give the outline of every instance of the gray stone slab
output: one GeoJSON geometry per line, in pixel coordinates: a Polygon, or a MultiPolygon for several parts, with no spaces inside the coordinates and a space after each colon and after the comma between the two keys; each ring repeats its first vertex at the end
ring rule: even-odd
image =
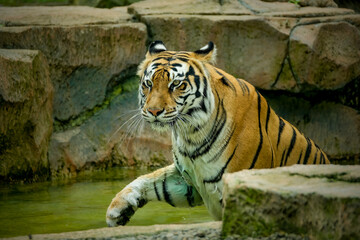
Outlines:
{"type": "Polygon", "coordinates": [[[55,6],[51,7],[43,6],[37,6],[35,7],[0,7],[0,24],[4,26],[65,26],[78,25],[101,24],[114,24],[127,22],[131,19],[131,15],[127,13],[127,7],[121,7],[110,9],[103,9],[84,6],[74,6],[70,7],[64,6],[55,6]]]}
{"type": "Polygon", "coordinates": [[[289,233],[294,233],[308,236],[312,239],[359,239],[360,235],[360,166],[339,166],[335,165],[311,166],[295,165],[295,166],[272,169],[256,170],[248,170],[224,175],[224,199],[225,207],[222,232],[226,236],[237,234],[243,236],[267,236],[275,232],[283,231],[289,233]]]}

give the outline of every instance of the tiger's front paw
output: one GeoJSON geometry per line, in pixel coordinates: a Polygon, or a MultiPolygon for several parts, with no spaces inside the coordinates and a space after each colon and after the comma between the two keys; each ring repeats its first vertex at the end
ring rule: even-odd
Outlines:
{"type": "Polygon", "coordinates": [[[130,219],[137,209],[138,208],[143,206],[147,202],[144,200],[139,192],[129,187],[127,187],[117,194],[116,197],[112,201],[108,208],[106,215],[106,222],[109,227],[113,227],[119,225],[125,225],[130,219]]]}

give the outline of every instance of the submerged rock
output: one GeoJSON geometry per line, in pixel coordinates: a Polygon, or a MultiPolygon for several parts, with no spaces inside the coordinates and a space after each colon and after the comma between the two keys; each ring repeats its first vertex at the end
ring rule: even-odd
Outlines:
{"type": "Polygon", "coordinates": [[[0,49],[0,158],[1,165],[0,170],[0,179],[8,181],[14,180],[35,181],[49,177],[49,167],[47,155],[49,141],[52,130],[53,87],[49,77],[49,73],[48,64],[44,56],[41,52],[33,50],[14,50],[0,49]]]}
{"type": "Polygon", "coordinates": [[[308,236],[312,239],[359,239],[360,213],[360,166],[338,166],[334,165],[310,166],[296,165],[294,166],[263,170],[245,170],[240,172],[224,175],[224,202],[225,206],[222,232],[225,237],[235,234],[245,237],[247,236],[258,237],[268,236],[277,232],[293,233],[308,236]]]}

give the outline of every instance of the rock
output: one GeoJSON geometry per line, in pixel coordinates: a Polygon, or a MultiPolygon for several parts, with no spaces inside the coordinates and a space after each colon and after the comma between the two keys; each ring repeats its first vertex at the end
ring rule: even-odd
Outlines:
{"type": "MultiPolygon", "coordinates": [[[[305,6],[322,7],[338,7],[336,3],[332,0],[301,0],[296,3],[293,4],[297,4],[300,6],[305,6]]],[[[260,1],[269,2],[290,2],[287,0],[262,0],[260,1]]]]}
{"type": "Polygon", "coordinates": [[[300,25],[294,28],[290,36],[289,49],[289,60],[292,67],[292,73],[297,84],[291,83],[285,87],[288,91],[329,90],[338,89],[345,86],[346,84],[360,75],[360,31],[354,26],[346,22],[332,22],[328,23],[308,24],[302,26],[300,25]]]}
{"type": "Polygon", "coordinates": [[[15,180],[31,181],[43,179],[49,177],[49,166],[47,157],[48,145],[52,129],[52,112],[53,88],[49,76],[49,68],[46,59],[41,52],[32,50],[14,50],[0,49],[0,160],[1,164],[0,173],[0,179],[8,181],[15,180]]]}
{"type": "Polygon", "coordinates": [[[285,94],[273,93],[266,92],[264,95],[275,112],[291,123],[307,136],[314,140],[327,154],[332,159],[345,159],[347,158],[355,160],[360,157],[360,116],[357,110],[334,102],[321,101],[316,103],[299,97],[292,97],[285,94]]]}
{"type": "Polygon", "coordinates": [[[295,11],[299,9],[299,8],[300,7],[295,4],[287,2],[289,1],[283,2],[269,3],[269,2],[258,0],[240,0],[241,3],[254,13],[257,14],[265,13],[270,12],[282,12],[295,11]]]}
{"type": "Polygon", "coordinates": [[[218,49],[217,66],[236,76],[247,80],[258,88],[270,90],[284,90],[297,92],[319,89],[338,89],[359,75],[358,64],[360,60],[358,42],[359,34],[356,30],[359,25],[359,15],[350,15],[354,11],[347,9],[307,7],[300,7],[289,2],[273,3],[256,0],[243,0],[236,3],[232,1],[225,1],[222,5],[215,1],[199,2],[186,5],[187,1],[176,2],[159,0],[153,1],[143,1],[130,6],[129,11],[137,15],[140,20],[146,24],[153,40],[162,40],[170,50],[195,50],[204,45],[210,40],[215,42],[218,49]],[[232,13],[240,16],[230,16],[225,14],[224,10],[228,4],[238,7],[239,13],[232,13]],[[339,43],[341,35],[347,35],[347,40],[339,47],[333,47],[339,43]],[[315,26],[320,30],[314,31],[306,30],[315,26]],[[169,37],[175,35],[182,36],[178,38],[169,37]],[[251,12],[244,12],[247,8],[251,12]]]}
{"type": "Polygon", "coordinates": [[[335,1],[339,7],[344,8],[353,9],[355,12],[360,13],[360,7],[357,0],[335,0],[335,1]]]}
{"type": "Polygon", "coordinates": [[[150,15],[141,17],[154,39],[162,39],[169,50],[196,50],[205,45],[210,40],[214,41],[217,47],[217,62],[216,66],[225,70],[234,75],[247,80],[251,83],[260,88],[269,89],[273,83],[281,69],[281,64],[286,54],[287,42],[288,36],[262,17],[252,16],[204,16],[182,15],[150,15]],[[178,38],[171,37],[175,34],[182,36],[178,38]]]}
{"type": "Polygon", "coordinates": [[[331,7],[335,8],[339,6],[332,0],[301,0],[299,3],[300,6],[306,6],[323,7],[331,7]]]}
{"type": "Polygon", "coordinates": [[[114,165],[127,166],[148,166],[157,167],[167,165],[172,162],[171,145],[170,133],[159,135],[148,126],[144,125],[141,132],[141,114],[133,110],[137,108],[137,86],[139,79],[133,78],[127,83],[132,85],[129,92],[123,92],[119,95],[114,97],[107,106],[97,112],[78,127],[53,134],[51,139],[49,153],[49,159],[53,177],[72,174],[85,169],[110,167],[114,165]]]}
{"type": "Polygon", "coordinates": [[[139,17],[146,15],[176,14],[181,14],[185,15],[189,14],[204,15],[246,15],[251,14],[251,11],[237,1],[235,0],[228,0],[222,1],[221,5],[220,1],[212,0],[199,0],[195,2],[191,0],[152,0],[150,1],[141,1],[137,3],[133,4],[129,7],[129,12],[139,17]]]}
{"type": "Polygon", "coordinates": [[[54,105],[54,117],[59,120],[66,121],[102,103],[105,97],[108,83],[122,72],[130,68],[134,68],[143,58],[145,51],[145,43],[147,36],[145,25],[141,23],[129,23],[125,22],[129,17],[122,7],[110,10],[85,7],[78,7],[68,13],[69,8],[61,7],[41,7],[38,13],[29,7],[27,8],[10,8],[2,9],[3,12],[8,11],[5,15],[0,17],[3,21],[7,21],[7,25],[22,25],[29,20],[32,25],[13,27],[0,27],[0,47],[7,48],[38,49],[42,51],[49,61],[50,69],[50,76],[55,88],[54,105]],[[50,25],[41,25],[46,23],[50,25]]]}
{"type": "MultiPolygon", "coordinates": [[[[221,222],[205,222],[207,223],[183,224],[171,224],[147,226],[120,226],[111,228],[107,227],[106,228],[94,229],[83,231],[48,234],[40,234],[32,235],[33,239],[44,240],[49,239],[53,240],[62,239],[75,239],[79,240],[92,239],[106,240],[119,239],[172,239],[167,237],[171,235],[177,239],[203,239],[208,236],[209,238],[204,239],[218,239],[220,235],[221,222]],[[204,237],[202,237],[202,233],[206,233],[204,237]],[[200,236],[196,235],[200,234],[200,236]]],[[[11,239],[15,240],[25,240],[29,239],[29,236],[21,236],[11,239]]]]}
{"type": "Polygon", "coordinates": [[[0,7],[0,24],[7,27],[16,26],[64,26],[85,25],[116,24],[123,22],[130,21],[132,16],[127,13],[127,8],[118,7],[110,10],[108,9],[100,9],[82,6],[76,6],[68,7],[64,6],[52,7],[39,6],[35,7],[0,7]]]}
{"type": "Polygon", "coordinates": [[[225,206],[222,233],[224,237],[234,234],[242,236],[262,237],[277,232],[295,233],[308,236],[312,239],[358,239],[360,235],[360,190],[360,166],[340,166],[332,165],[312,166],[294,165],[296,166],[259,170],[247,170],[224,175],[224,191],[223,195],[225,206]]]}
{"type": "Polygon", "coordinates": [[[276,12],[278,11],[270,12],[266,12],[260,15],[267,16],[278,17],[282,17],[295,18],[293,17],[300,18],[307,18],[314,17],[321,18],[319,17],[338,16],[350,14],[353,14],[354,12],[353,10],[340,8],[326,8],[306,7],[302,7],[295,11],[286,11],[276,12]]]}

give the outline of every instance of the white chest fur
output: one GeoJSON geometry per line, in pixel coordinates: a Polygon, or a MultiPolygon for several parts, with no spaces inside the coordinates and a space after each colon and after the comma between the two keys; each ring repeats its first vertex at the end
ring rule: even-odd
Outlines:
{"type": "Polygon", "coordinates": [[[187,183],[195,187],[201,196],[208,210],[214,218],[220,220],[222,216],[222,208],[221,204],[222,198],[222,180],[214,182],[208,182],[207,180],[212,176],[216,176],[223,165],[222,161],[207,162],[208,159],[212,159],[216,153],[213,151],[209,151],[197,157],[194,157],[197,146],[188,144],[185,139],[180,136],[175,137],[173,133],[173,152],[175,165],[187,183]]]}

